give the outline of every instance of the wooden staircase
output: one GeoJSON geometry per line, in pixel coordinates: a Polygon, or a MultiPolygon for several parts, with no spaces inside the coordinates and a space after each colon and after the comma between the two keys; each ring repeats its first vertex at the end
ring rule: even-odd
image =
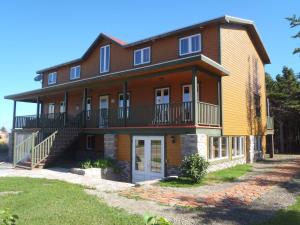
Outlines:
{"type": "Polygon", "coordinates": [[[76,139],[79,135],[80,131],[80,128],[60,128],[51,134],[40,142],[36,144],[34,144],[37,134],[37,133],[32,134],[32,136],[24,140],[23,142],[16,146],[16,151],[14,162],[15,166],[26,169],[43,168],[51,163],[61,155],[76,139]],[[30,143],[31,141],[31,147],[30,143]]]}

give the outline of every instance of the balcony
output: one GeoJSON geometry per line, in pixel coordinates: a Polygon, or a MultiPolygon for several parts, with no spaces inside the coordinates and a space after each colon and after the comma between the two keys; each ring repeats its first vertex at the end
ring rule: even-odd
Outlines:
{"type": "Polygon", "coordinates": [[[198,102],[196,110],[193,110],[193,106],[192,102],[186,102],[184,103],[176,103],[152,105],[138,106],[127,107],[126,110],[122,107],[97,110],[93,110],[82,112],[75,117],[64,113],[44,114],[40,115],[38,120],[36,116],[17,116],[15,120],[15,128],[58,128],[68,126],[73,126],[79,122],[78,127],[95,128],[100,128],[104,129],[107,128],[130,127],[153,127],[176,126],[193,126],[197,125],[202,126],[211,126],[216,127],[220,126],[220,109],[218,105],[202,102],[198,102]]]}

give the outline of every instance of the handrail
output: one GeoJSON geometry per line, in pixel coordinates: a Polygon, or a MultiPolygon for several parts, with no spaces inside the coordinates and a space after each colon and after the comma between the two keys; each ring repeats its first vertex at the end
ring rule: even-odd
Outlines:
{"type": "MultiPolygon", "coordinates": [[[[38,130],[37,132],[35,132],[27,138],[18,144],[16,144],[14,146],[14,157],[13,162],[14,166],[18,163],[26,159],[27,158],[29,159],[31,155],[33,149],[35,145],[35,139],[37,136],[39,132],[38,130]]],[[[14,136],[15,143],[16,143],[17,137],[15,132],[15,138],[14,136]]]]}
{"type": "Polygon", "coordinates": [[[41,142],[34,147],[32,152],[31,163],[31,168],[33,168],[37,165],[48,156],[52,147],[54,141],[58,132],[59,131],[55,131],[49,136],[41,142]]]}

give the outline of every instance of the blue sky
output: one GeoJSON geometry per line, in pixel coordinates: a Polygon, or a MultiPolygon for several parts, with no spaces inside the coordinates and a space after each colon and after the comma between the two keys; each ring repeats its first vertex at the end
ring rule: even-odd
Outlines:
{"type": "MultiPolygon", "coordinates": [[[[273,64],[266,66],[266,71],[274,76],[279,73],[284,65],[292,67],[296,72],[300,72],[300,57],[292,54],[293,49],[300,46],[300,41],[290,38],[298,29],[289,29],[288,22],[283,18],[296,14],[300,15],[300,4],[298,0],[261,0],[243,1],[237,0],[181,1],[177,0],[137,1],[113,1],[97,1],[87,0],[83,1],[59,0],[43,1],[25,0],[1,0],[0,5],[0,90],[0,126],[11,127],[13,105],[12,101],[4,100],[3,96],[33,89],[40,88],[40,83],[33,81],[36,70],[80,57],[101,31],[128,42],[137,40],[160,33],[227,14],[238,17],[254,20],[273,64]]],[[[35,113],[36,109],[32,104],[18,103],[17,115],[30,115],[35,113]]]]}

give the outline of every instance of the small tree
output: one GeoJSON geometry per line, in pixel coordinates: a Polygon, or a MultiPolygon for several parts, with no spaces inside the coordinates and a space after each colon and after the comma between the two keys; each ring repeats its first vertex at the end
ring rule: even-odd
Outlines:
{"type": "Polygon", "coordinates": [[[182,162],[181,166],[180,167],[180,171],[182,176],[185,177],[192,179],[194,183],[199,183],[204,176],[206,175],[208,166],[209,164],[204,158],[199,155],[199,154],[196,153],[189,156],[186,156],[182,162]]]}

